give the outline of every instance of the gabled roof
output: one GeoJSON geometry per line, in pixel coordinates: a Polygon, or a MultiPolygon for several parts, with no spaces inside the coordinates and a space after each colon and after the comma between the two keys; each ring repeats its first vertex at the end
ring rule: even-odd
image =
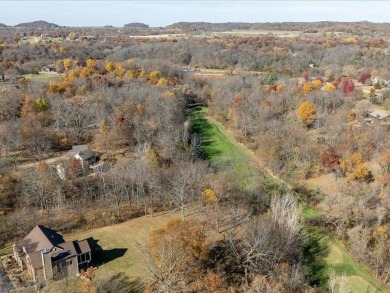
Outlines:
{"type": "Polygon", "coordinates": [[[23,239],[27,242],[28,241],[30,248],[30,250],[37,251],[38,251],[42,250],[46,248],[50,249],[55,246],[59,244],[64,242],[64,240],[62,236],[55,231],[46,227],[39,225],[38,225],[23,239]]]}
{"type": "Polygon", "coordinates": [[[79,154],[78,154],[82,160],[86,160],[90,158],[95,157],[95,154],[92,150],[88,149],[87,150],[79,152],[79,154]]]}

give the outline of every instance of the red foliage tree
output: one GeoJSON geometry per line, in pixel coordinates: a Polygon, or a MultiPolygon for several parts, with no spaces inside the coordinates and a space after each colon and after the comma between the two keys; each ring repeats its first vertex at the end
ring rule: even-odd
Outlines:
{"type": "Polygon", "coordinates": [[[343,82],[341,87],[344,94],[350,94],[355,88],[355,87],[354,83],[352,79],[345,79],[343,82]]]}
{"type": "Polygon", "coordinates": [[[369,77],[370,79],[370,73],[366,71],[364,71],[360,74],[359,78],[359,82],[363,83],[364,84],[369,77]]]}
{"type": "Polygon", "coordinates": [[[305,72],[303,72],[302,76],[307,82],[309,78],[309,74],[306,70],[305,72]]]}
{"type": "Polygon", "coordinates": [[[334,171],[338,168],[339,164],[339,158],[337,154],[336,153],[335,149],[331,147],[331,148],[328,149],[320,154],[320,161],[322,165],[323,165],[329,169],[329,171],[334,171]]]}

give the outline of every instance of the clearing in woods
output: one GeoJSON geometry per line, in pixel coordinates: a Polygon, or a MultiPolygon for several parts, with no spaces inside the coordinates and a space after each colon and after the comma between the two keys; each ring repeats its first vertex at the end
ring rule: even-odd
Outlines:
{"type": "MultiPolygon", "coordinates": [[[[235,140],[234,136],[219,123],[207,115],[207,108],[201,106],[197,106],[192,109],[189,116],[192,122],[193,130],[200,135],[203,154],[213,163],[224,163],[229,162],[236,169],[238,177],[247,178],[248,171],[253,182],[259,179],[260,170],[257,172],[253,171],[254,167],[262,170],[268,173],[268,169],[262,168],[261,162],[254,156],[252,152],[243,145],[235,140]]],[[[331,270],[335,272],[337,276],[344,276],[346,288],[355,293],[380,292],[388,292],[388,289],[371,275],[367,268],[355,261],[349,253],[343,244],[328,233],[316,227],[310,227],[307,233],[312,234],[319,239],[319,250],[323,254],[316,260],[324,264],[323,270],[314,272],[326,287],[326,281],[331,270]]],[[[307,218],[318,216],[318,212],[309,208],[303,208],[303,214],[307,218]]],[[[276,175],[269,173],[269,177],[277,179],[276,175]]],[[[313,263],[313,268],[317,268],[319,264],[313,263]]]]}

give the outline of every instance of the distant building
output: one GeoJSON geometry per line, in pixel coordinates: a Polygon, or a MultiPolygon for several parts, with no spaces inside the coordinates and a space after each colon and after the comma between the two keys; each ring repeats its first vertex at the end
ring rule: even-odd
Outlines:
{"type": "Polygon", "coordinates": [[[35,281],[46,281],[52,279],[59,279],[69,275],[76,275],[81,269],[85,269],[89,267],[92,259],[91,249],[87,239],[80,241],[65,241],[62,236],[55,231],[41,225],[37,225],[23,240],[13,245],[13,251],[14,257],[22,270],[27,270],[31,277],[35,281]]]}
{"type": "Polygon", "coordinates": [[[42,68],[42,71],[49,72],[54,72],[56,71],[55,66],[54,64],[50,64],[48,65],[47,65],[42,68]]]}
{"type": "Polygon", "coordinates": [[[89,167],[97,162],[97,157],[96,153],[91,150],[88,145],[78,145],[72,147],[72,152],[76,152],[75,156],[73,157],[81,161],[81,164],[83,168],[89,167]]]}
{"type": "Polygon", "coordinates": [[[363,120],[365,120],[367,124],[380,125],[390,125],[390,112],[388,111],[380,110],[376,110],[370,113],[369,113],[368,117],[363,120]]]}

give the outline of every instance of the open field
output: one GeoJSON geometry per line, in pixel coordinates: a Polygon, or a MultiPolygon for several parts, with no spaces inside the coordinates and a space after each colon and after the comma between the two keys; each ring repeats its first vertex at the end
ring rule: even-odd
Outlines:
{"type": "Polygon", "coordinates": [[[266,35],[271,34],[280,37],[295,37],[302,33],[301,31],[291,31],[271,30],[232,30],[234,31],[219,32],[215,33],[215,35],[222,36],[230,35],[235,36],[253,36],[266,35]]]}
{"type": "Polygon", "coordinates": [[[56,80],[59,78],[59,74],[55,73],[51,73],[41,72],[42,73],[34,74],[27,74],[23,76],[28,80],[36,81],[41,82],[48,82],[56,80]]]}
{"type": "MultiPolygon", "coordinates": [[[[317,234],[323,255],[321,256],[320,261],[324,263],[324,267],[319,278],[326,282],[330,270],[334,270],[338,276],[345,275],[346,285],[353,292],[359,293],[374,292],[388,292],[385,287],[371,276],[369,271],[363,266],[354,261],[352,257],[342,243],[329,234],[314,227],[312,230],[317,234]]],[[[207,158],[212,162],[229,162],[234,164],[238,175],[243,176],[239,173],[252,169],[250,166],[259,166],[251,152],[235,140],[233,136],[224,129],[223,126],[212,119],[207,117],[207,109],[203,108],[198,108],[195,113],[200,116],[193,120],[194,128],[200,135],[202,139],[202,149],[207,158]]],[[[317,216],[317,211],[306,207],[303,211],[305,217],[313,217],[317,216]]],[[[253,172],[253,177],[258,177],[260,173],[253,172]]],[[[271,178],[276,175],[270,174],[271,178]]]]}
{"type": "Polygon", "coordinates": [[[188,34],[162,34],[158,35],[140,35],[128,36],[131,38],[149,39],[157,39],[164,38],[169,39],[184,38],[188,38],[191,36],[188,34]]]}

